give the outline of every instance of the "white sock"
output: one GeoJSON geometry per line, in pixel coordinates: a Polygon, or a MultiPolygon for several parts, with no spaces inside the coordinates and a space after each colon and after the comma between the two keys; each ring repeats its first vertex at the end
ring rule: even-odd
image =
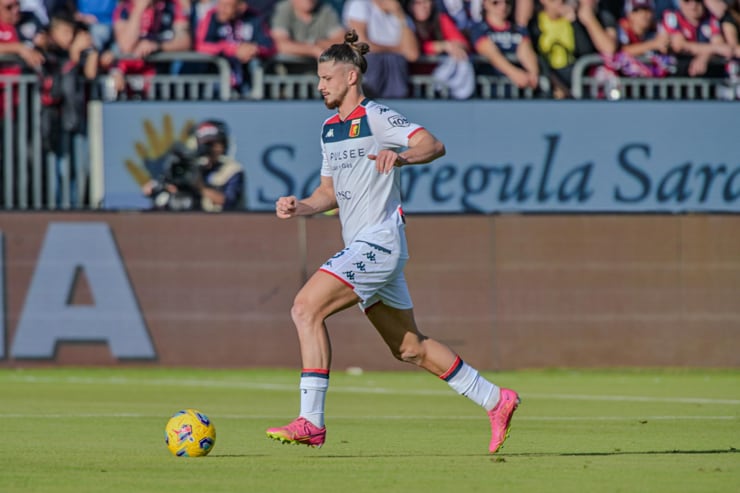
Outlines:
{"type": "Polygon", "coordinates": [[[324,413],[326,393],[329,385],[329,369],[303,369],[301,374],[300,385],[300,391],[301,395],[300,404],[300,412],[299,416],[306,419],[319,428],[324,428],[324,413]]]}
{"type": "Polygon", "coordinates": [[[500,395],[500,388],[480,375],[478,371],[467,364],[458,356],[453,364],[440,378],[446,381],[456,392],[467,397],[488,411],[494,408],[498,402],[500,395]]]}

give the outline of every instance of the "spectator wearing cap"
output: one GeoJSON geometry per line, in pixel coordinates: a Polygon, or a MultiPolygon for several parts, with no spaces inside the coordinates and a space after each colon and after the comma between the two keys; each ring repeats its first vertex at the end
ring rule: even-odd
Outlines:
{"type": "Polygon", "coordinates": [[[658,31],[654,14],[655,9],[653,0],[625,0],[625,15],[618,22],[617,33],[620,46],[622,52],[635,57],[653,53],[667,54],[670,43],[669,35],[663,30],[658,31]]]}
{"type": "Polygon", "coordinates": [[[665,12],[660,26],[669,34],[671,50],[678,56],[678,73],[682,75],[697,76],[719,76],[724,75],[724,63],[709,65],[713,57],[730,58],[733,51],[723,38],[719,20],[712,15],[704,6],[702,0],[678,0],[678,9],[665,12]]]}

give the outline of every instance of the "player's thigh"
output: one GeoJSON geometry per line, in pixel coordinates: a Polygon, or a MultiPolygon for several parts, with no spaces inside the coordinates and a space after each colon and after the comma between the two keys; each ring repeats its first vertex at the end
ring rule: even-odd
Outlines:
{"type": "Polygon", "coordinates": [[[351,287],[331,274],[321,270],[314,273],[297,294],[294,303],[294,310],[299,310],[303,313],[313,314],[322,320],[335,313],[358,303],[360,299],[351,287]]]}
{"type": "Polygon", "coordinates": [[[419,331],[415,321],[413,310],[412,308],[404,309],[395,308],[379,302],[366,311],[366,315],[393,353],[398,354],[406,350],[413,350],[420,344],[424,337],[419,331]]]}

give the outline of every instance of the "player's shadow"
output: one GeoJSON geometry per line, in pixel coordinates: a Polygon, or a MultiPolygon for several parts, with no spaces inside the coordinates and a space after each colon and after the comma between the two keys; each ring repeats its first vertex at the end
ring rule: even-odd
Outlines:
{"type": "Polygon", "coordinates": [[[677,449],[671,450],[635,451],[625,450],[602,451],[584,452],[518,452],[512,453],[500,452],[494,455],[482,453],[458,454],[436,453],[425,454],[405,453],[373,454],[336,454],[316,456],[311,458],[316,460],[325,459],[346,459],[369,458],[408,457],[459,457],[463,456],[472,457],[488,456],[492,459],[504,459],[507,457],[586,457],[644,455],[691,455],[714,454],[739,454],[740,450],[733,448],[727,449],[691,450],[681,450],[677,449]]]}
{"type": "Polygon", "coordinates": [[[638,451],[630,450],[619,450],[592,452],[540,452],[502,453],[498,455],[504,456],[539,457],[551,456],[574,457],[605,456],[650,455],[693,455],[716,454],[735,454],[740,453],[738,449],[732,447],[727,449],[689,450],[683,450],[679,449],[667,450],[638,451]]]}

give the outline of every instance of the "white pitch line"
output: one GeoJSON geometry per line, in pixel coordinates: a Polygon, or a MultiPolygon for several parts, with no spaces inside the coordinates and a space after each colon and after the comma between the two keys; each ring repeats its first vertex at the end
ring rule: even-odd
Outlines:
{"type": "MultiPolygon", "coordinates": [[[[674,421],[690,420],[723,421],[740,420],[739,416],[727,416],[668,415],[664,416],[517,416],[516,421],[542,421],[546,422],[559,421],[674,421]]],[[[86,413],[64,414],[60,413],[36,414],[0,413],[0,419],[88,419],[93,418],[112,419],[133,418],[137,419],[148,418],[163,419],[162,415],[155,415],[135,413],[86,413]]],[[[397,420],[401,421],[438,420],[460,421],[465,420],[481,420],[481,416],[429,416],[400,415],[340,416],[331,416],[331,420],[397,420]]],[[[220,415],[215,414],[210,416],[215,419],[240,419],[251,420],[274,419],[289,419],[293,416],[253,415],[240,415],[236,414],[220,415]]]]}
{"type": "MultiPolygon", "coordinates": [[[[197,379],[134,379],[123,377],[106,377],[102,378],[88,377],[44,377],[24,375],[12,375],[6,378],[12,381],[27,383],[60,383],[94,385],[122,385],[180,387],[226,388],[272,391],[284,391],[295,392],[298,388],[298,381],[291,384],[283,384],[243,381],[205,380],[197,379]]],[[[730,405],[736,406],[740,404],[740,399],[724,399],[693,397],[669,397],[610,395],[527,393],[521,393],[522,399],[565,400],[620,402],[666,403],[685,404],[730,405]]],[[[330,388],[333,393],[380,394],[391,395],[448,396],[451,390],[444,388],[439,390],[403,389],[392,389],[380,387],[364,387],[335,385],[330,388]]]]}

